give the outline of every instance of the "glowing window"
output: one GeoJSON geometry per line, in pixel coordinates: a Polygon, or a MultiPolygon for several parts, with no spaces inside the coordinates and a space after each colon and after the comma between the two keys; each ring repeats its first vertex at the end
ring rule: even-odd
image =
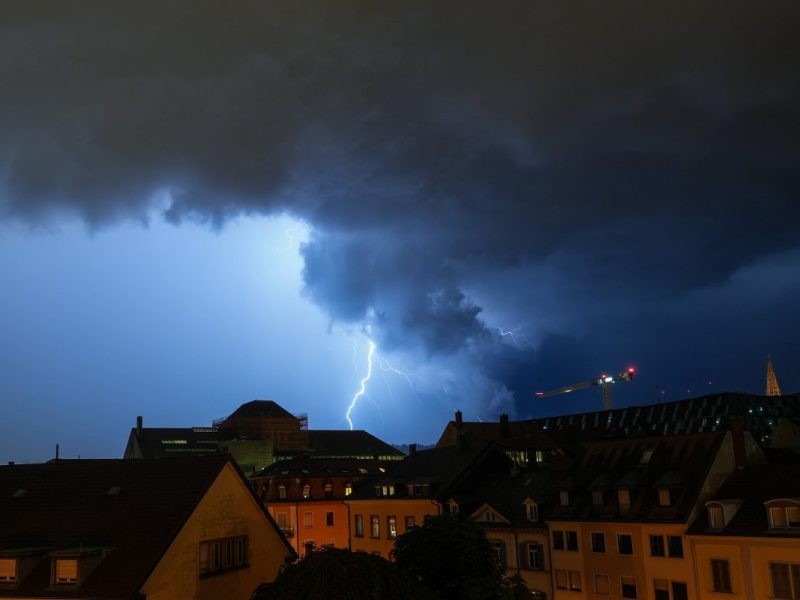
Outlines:
{"type": "Polygon", "coordinates": [[[57,585],[73,585],[77,583],[78,579],[78,559],[55,559],[54,582],[57,585]]]}
{"type": "Polygon", "coordinates": [[[16,559],[0,559],[0,583],[15,583],[17,578],[16,573],[17,562],[16,559]]]}
{"type": "Polygon", "coordinates": [[[352,484],[348,482],[348,483],[345,484],[345,496],[348,496],[352,494],[352,484]]]}
{"type": "Polygon", "coordinates": [[[311,489],[310,485],[307,484],[303,486],[302,491],[302,497],[305,499],[309,499],[311,496],[311,489]]]}

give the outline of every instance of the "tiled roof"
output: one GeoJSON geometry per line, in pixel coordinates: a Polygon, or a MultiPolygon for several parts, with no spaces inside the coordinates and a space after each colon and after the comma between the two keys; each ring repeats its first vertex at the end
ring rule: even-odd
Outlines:
{"type": "Polygon", "coordinates": [[[309,454],[316,456],[337,457],[390,456],[403,457],[402,452],[364,430],[308,430],[309,454]]]}
{"type": "Polygon", "coordinates": [[[382,475],[381,467],[385,469],[386,461],[382,461],[346,458],[319,458],[304,456],[300,456],[295,458],[280,460],[251,476],[251,478],[301,476],[299,477],[320,476],[351,476],[359,478],[382,475]]]}
{"type": "Polygon", "coordinates": [[[723,530],[709,530],[707,510],[701,511],[687,533],[697,535],[746,536],[767,537],[800,537],[800,529],[769,530],[768,514],[764,503],[775,499],[800,498],[800,460],[796,459],[795,463],[748,465],[741,469],[734,471],[714,496],[714,500],[741,501],[741,505],[723,530]]]}
{"type": "Polygon", "coordinates": [[[585,443],[568,475],[559,482],[559,488],[569,492],[570,506],[553,505],[550,518],[559,519],[602,520],[613,519],[639,521],[648,520],[678,522],[687,520],[694,506],[712,463],[725,436],[724,432],[608,440],[585,443]],[[617,491],[628,488],[631,502],[630,510],[623,516],[619,512],[617,491]],[[668,488],[670,492],[670,506],[659,506],[658,499],[658,488],[668,488]],[[604,505],[594,507],[591,492],[603,492],[604,505]]]}
{"type": "Polygon", "coordinates": [[[50,550],[93,547],[108,548],[110,552],[77,590],[50,590],[50,562],[44,559],[13,589],[0,588],[0,596],[21,596],[106,599],[129,598],[136,594],[203,496],[229,460],[225,455],[169,459],[60,461],[45,464],[0,466],[0,548],[46,548],[50,550]]]}
{"type": "MultiPolygon", "coordinates": [[[[478,442],[491,442],[503,447],[513,449],[550,450],[562,448],[563,446],[554,432],[543,431],[541,427],[531,421],[510,421],[505,423],[495,422],[474,422],[464,421],[459,431],[471,441],[478,442]]],[[[438,441],[436,446],[454,445],[456,434],[459,430],[455,421],[451,421],[438,441]]]]}

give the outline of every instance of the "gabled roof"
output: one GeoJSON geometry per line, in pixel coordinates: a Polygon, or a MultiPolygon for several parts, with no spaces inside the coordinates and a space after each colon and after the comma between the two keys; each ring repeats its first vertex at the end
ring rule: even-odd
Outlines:
{"type": "Polygon", "coordinates": [[[741,505],[723,530],[709,530],[707,510],[701,511],[688,531],[689,534],[700,535],[768,537],[800,537],[800,530],[769,530],[768,512],[765,503],[771,500],[800,497],[800,461],[793,463],[748,465],[733,472],[714,496],[712,500],[723,501],[732,499],[741,500],[741,505]]]}
{"type": "Polygon", "coordinates": [[[297,457],[278,461],[251,476],[251,479],[278,477],[341,477],[358,479],[366,477],[373,477],[382,475],[385,471],[386,461],[382,461],[347,458],[320,458],[304,456],[297,457]]]}
{"type": "Polygon", "coordinates": [[[643,521],[686,522],[696,504],[703,485],[725,435],[724,431],[698,434],[606,440],[585,443],[568,475],[559,484],[560,489],[569,490],[570,506],[561,506],[555,503],[551,512],[551,519],[605,520],[609,519],[643,521]],[[626,515],[619,514],[617,491],[621,489],[629,489],[631,505],[626,515]],[[670,506],[658,506],[658,488],[668,488],[670,492],[670,506]],[[593,506],[591,491],[604,491],[604,505],[593,506]]]}
{"type": "Polygon", "coordinates": [[[385,456],[402,457],[403,453],[397,449],[364,430],[308,430],[309,455],[324,457],[364,457],[385,456]]]}
{"type": "Polygon", "coordinates": [[[456,444],[457,434],[464,434],[472,443],[491,442],[507,449],[534,450],[548,450],[561,449],[564,445],[558,440],[558,435],[553,432],[543,431],[541,427],[532,421],[484,422],[475,422],[463,421],[460,427],[455,421],[450,421],[446,427],[436,445],[438,447],[456,444]]]}
{"type": "Polygon", "coordinates": [[[13,589],[0,588],[0,596],[71,597],[112,599],[129,598],[136,594],[193,511],[230,460],[228,456],[217,456],[132,460],[73,460],[31,465],[0,466],[0,548],[45,548],[49,550],[95,547],[111,549],[77,590],[50,590],[50,566],[48,560],[41,560],[32,572],[13,589]]]}

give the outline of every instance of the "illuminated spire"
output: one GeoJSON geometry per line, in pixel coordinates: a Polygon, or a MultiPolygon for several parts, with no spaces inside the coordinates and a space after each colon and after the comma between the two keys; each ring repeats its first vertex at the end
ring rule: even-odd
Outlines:
{"type": "Polygon", "coordinates": [[[768,356],[766,383],[766,396],[781,396],[782,394],[772,362],[770,357],[768,356]]]}

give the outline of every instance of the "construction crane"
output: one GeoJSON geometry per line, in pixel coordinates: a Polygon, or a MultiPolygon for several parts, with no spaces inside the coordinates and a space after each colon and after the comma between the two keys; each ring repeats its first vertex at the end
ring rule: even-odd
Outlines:
{"type": "Polygon", "coordinates": [[[619,381],[631,381],[635,373],[635,369],[631,367],[615,376],[603,374],[598,378],[584,381],[543,392],[536,392],[536,398],[544,398],[577,391],[596,386],[600,386],[603,388],[604,410],[610,410],[612,407],[611,385],[619,381]]]}

